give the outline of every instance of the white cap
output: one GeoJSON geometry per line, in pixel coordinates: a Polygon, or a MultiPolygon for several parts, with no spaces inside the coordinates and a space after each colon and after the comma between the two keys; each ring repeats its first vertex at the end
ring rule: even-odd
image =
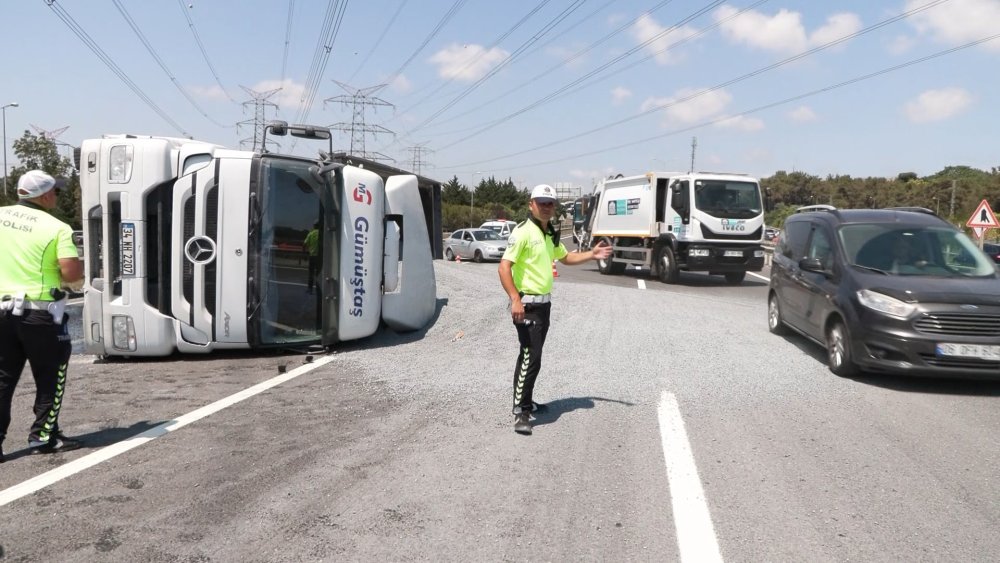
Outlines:
{"type": "Polygon", "coordinates": [[[531,193],[531,199],[536,200],[556,200],[556,191],[549,185],[545,184],[541,184],[534,187],[531,193]]]}
{"type": "Polygon", "coordinates": [[[30,199],[40,197],[49,191],[54,188],[61,188],[66,184],[64,179],[56,179],[41,170],[32,170],[21,176],[18,182],[17,192],[20,199],[30,199]]]}

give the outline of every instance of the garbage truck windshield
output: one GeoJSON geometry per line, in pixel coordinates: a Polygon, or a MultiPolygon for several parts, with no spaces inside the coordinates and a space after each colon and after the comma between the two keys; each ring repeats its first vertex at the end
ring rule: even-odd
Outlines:
{"type": "Polygon", "coordinates": [[[259,168],[259,193],[251,204],[251,275],[248,307],[251,330],[261,345],[302,345],[320,342],[323,298],[321,294],[322,264],[324,254],[323,227],[327,219],[321,195],[328,188],[308,171],[315,163],[305,160],[262,156],[259,168]]]}
{"type": "Polygon", "coordinates": [[[707,180],[695,181],[695,204],[696,208],[716,218],[747,219],[760,215],[763,211],[758,184],[754,182],[707,180]]]}

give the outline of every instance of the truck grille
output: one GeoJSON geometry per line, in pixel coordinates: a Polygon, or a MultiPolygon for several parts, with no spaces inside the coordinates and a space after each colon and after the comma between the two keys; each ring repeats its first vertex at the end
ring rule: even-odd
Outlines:
{"type": "Polygon", "coordinates": [[[762,237],[763,227],[760,227],[751,233],[727,234],[716,233],[707,228],[704,224],[700,225],[702,237],[707,240],[760,241],[762,237]]]}
{"type": "Polygon", "coordinates": [[[937,314],[925,314],[914,321],[914,328],[918,331],[928,334],[956,336],[1000,336],[1000,315],[976,315],[941,313],[937,314]]]}

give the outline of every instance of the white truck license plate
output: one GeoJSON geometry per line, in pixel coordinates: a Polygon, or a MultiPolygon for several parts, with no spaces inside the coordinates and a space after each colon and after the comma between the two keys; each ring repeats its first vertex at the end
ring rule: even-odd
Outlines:
{"type": "Polygon", "coordinates": [[[724,253],[724,257],[740,257],[744,256],[742,251],[730,250],[726,250],[724,253]]]}
{"type": "Polygon", "coordinates": [[[992,361],[1000,361],[1000,346],[996,345],[981,345],[967,344],[945,343],[938,343],[936,347],[937,356],[953,356],[971,358],[975,358],[992,361]]]}
{"type": "Polygon", "coordinates": [[[124,277],[135,277],[135,227],[134,223],[122,223],[121,225],[121,235],[120,239],[121,253],[121,275],[124,277]]]}

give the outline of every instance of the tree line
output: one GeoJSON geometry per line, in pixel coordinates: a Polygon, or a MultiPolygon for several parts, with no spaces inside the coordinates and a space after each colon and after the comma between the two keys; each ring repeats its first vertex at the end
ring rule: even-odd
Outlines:
{"type": "Polygon", "coordinates": [[[25,130],[23,136],[13,142],[12,148],[20,163],[11,168],[6,181],[6,191],[0,195],[0,205],[9,205],[18,202],[16,188],[19,178],[30,170],[41,170],[54,177],[67,179],[66,189],[59,190],[57,207],[51,212],[58,218],[71,225],[74,230],[82,229],[80,186],[79,177],[70,159],[59,154],[57,145],[54,141],[25,130]]]}

